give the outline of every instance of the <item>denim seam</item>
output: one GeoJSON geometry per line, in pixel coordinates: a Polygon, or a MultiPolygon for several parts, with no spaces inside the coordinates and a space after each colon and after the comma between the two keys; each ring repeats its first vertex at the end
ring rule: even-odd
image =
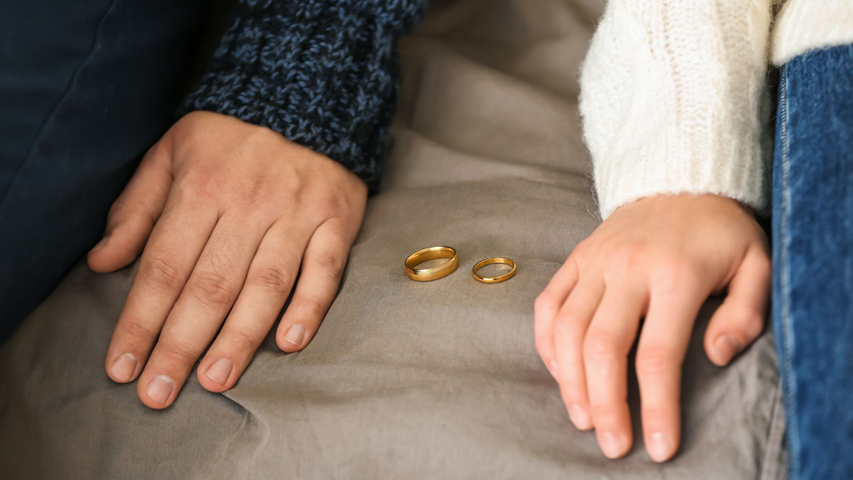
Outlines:
{"type": "Polygon", "coordinates": [[[789,171],[788,107],[787,103],[788,91],[788,65],[784,65],[782,69],[780,88],[781,131],[780,136],[782,152],[781,158],[782,168],[781,176],[782,180],[782,193],[780,217],[780,254],[779,258],[781,307],[782,338],[784,355],[781,366],[784,370],[785,386],[785,405],[788,410],[786,414],[787,418],[788,439],[791,450],[789,457],[790,464],[789,468],[791,480],[797,480],[798,454],[800,448],[796,431],[797,426],[793,420],[795,407],[796,387],[792,363],[792,349],[793,327],[790,314],[790,270],[787,247],[790,243],[790,238],[788,230],[788,221],[790,204],[789,171]]]}
{"type": "Polygon", "coordinates": [[[71,76],[64,90],[48,114],[28,149],[24,159],[17,171],[8,188],[0,200],[0,209],[2,209],[6,200],[16,185],[20,178],[21,173],[25,168],[31,158],[36,148],[41,142],[48,127],[53,121],[57,112],[64,103],[77,80],[81,71],[90,61],[98,43],[105,20],[116,9],[117,0],[112,0],[109,6],[99,20],[95,32],[90,49],[75,69],[71,76]]]}

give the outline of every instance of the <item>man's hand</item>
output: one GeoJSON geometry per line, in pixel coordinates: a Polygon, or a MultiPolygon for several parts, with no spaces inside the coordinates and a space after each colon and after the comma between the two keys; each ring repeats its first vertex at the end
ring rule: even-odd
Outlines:
{"type": "Polygon", "coordinates": [[[595,428],[599,444],[606,457],[617,458],[629,452],[633,440],[627,400],[627,356],[639,332],[636,366],[641,395],[643,432],[647,450],[654,461],[666,461],[674,455],[680,443],[680,414],[679,401],[682,364],[696,316],[708,296],[727,290],[725,301],[711,319],[704,341],[706,353],[714,364],[724,366],[763,332],[771,274],[766,235],[749,212],[733,200],[711,195],[698,197],[657,197],[644,199],[619,208],[587,239],[577,247],[535,303],[536,349],[558,383],[572,422],[581,430],[595,428]],[[643,316],[642,333],[638,331],[643,316]]]}
{"type": "Polygon", "coordinates": [[[301,270],[298,285],[276,332],[277,345],[285,352],[299,351],[310,342],[335,297],[350,248],[361,225],[368,191],[364,182],[333,160],[290,142],[275,132],[226,116],[208,112],[192,112],[179,121],[151,148],[109,214],[105,237],[88,255],[89,266],[97,272],[109,272],[130,264],[142,251],[139,268],[116,327],[106,357],[106,372],[115,382],[126,383],[138,378],[138,396],[149,408],[164,408],[171,405],[204,350],[211,345],[198,368],[198,380],[205,389],[218,393],[232,388],[275,322],[301,270]]]}

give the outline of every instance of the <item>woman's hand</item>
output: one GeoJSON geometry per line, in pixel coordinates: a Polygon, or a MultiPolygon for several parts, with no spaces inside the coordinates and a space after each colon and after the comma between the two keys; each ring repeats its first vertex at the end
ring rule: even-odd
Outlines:
{"type": "Polygon", "coordinates": [[[697,314],[707,297],[727,289],[726,299],[711,319],[703,342],[708,356],[715,365],[725,365],[763,332],[771,275],[767,237],[750,212],[731,199],[710,195],[697,197],[680,196],[647,198],[619,208],[588,238],[577,247],[535,303],[536,346],[541,357],[557,381],[572,422],[581,430],[595,428],[599,444],[606,457],[615,458],[625,455],[633,445],[627,398],[627,356],[639,333],[636,363],[642,406],[642,422],[646,449],[654,461],[666,461],[674,455],[680,443],[680,412],[679,401],[682,363],[697,314]],[[642,332],[638,332],[643,317],[642,332]]]}
{"type": "Polygon", "coordinates": [[[234,386],[276,320],[301,270],[296,290],[275,334],[278,346],[285,352],[299,351],[310,342],[336,294],[350,248],[360,227],[368,194],[364,182],[336,162],[289,141],[273,131],[210,112],[192,112],[176,123],[148,153],[110,212],[104,239],[89,253],[88,261],[93,271],[109,272],[130,264],[142,251],[139,268],[115,330],[106,357],[106,373],[116,382],[125,383],[139,378],[137,393],[145,405],[162,409],[172,404],[200,356],[211,345],[198,367],[198,380],[204,388],[219,393],[234,386]]]}

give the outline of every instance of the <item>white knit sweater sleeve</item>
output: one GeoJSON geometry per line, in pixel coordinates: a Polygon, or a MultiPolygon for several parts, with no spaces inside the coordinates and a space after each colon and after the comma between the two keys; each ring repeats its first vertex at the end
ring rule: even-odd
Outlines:
{"type": "Polygon", "coordinates": [[[766,207],[768,185],[763,126],[770,113],[766,86],[771,0],[610,0],[595,34],[581,72],[580,108],[583,119],[585,140],[592,155],[595,185],[603,219],[620,206],[648,196],[682,194],[720,194],[762,210],[766,207]]]}

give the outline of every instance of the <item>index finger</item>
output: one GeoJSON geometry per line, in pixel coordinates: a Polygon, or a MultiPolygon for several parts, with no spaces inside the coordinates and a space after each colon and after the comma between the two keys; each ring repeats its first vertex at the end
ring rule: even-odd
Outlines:
{"type": "Polygon", "coordinates": [[[558,313],[577,283],[579,273],[575,259],[570,256],[560,269],[556,272],[547,286],[537,298],[534,305],[534,322],[535,344],[540,357],[554,378],[558,380],[558,365],[556,360],[554,332],[554,322],[558,313]]]}
{"type": "Polygon", "coordinates": [[[184,286],[218,218],[218,211],[202,203],[176,202],[173,197],[160,218],[142,255],[137,273],[113,334],[105,360],[105,368],[109,377],[120,384],[130,382],[140,374],[168,315],[184,286]]]}

